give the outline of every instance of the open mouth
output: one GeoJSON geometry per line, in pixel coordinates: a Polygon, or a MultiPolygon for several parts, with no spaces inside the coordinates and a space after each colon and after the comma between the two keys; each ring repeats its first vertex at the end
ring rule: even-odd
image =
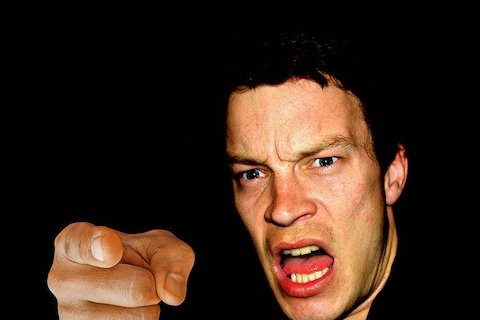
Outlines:
{"type": "Polygon", "coordinates": [[[291,249],[281,251],[280,264],[281,268],[288,279],[295,283],[304,284],[315,281],[322,278],[332,267],[333,263],[333,258],[329,255],[321,248],[315,245],[307,245],[307,246],[291,249]]]}

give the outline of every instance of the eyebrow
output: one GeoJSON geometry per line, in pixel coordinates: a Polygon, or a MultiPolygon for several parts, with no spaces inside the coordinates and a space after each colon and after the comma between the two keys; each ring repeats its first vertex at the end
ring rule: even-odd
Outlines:
{"type": "MultiPolygon", "coordinates": [[[[351,138],[343,135],[337,135],[323,140],[319,143],[314,144],[310,147],[293,155],[295,159],[300,159],[313,156],[325,150],[326,150],[338,147],[347,150],[355,147],[355,144],[351,138]]],[[[254,158],[249,157],[238,154],[230,154],[230,152],[227,156],[229,164],[257,165],[262,164],[263,166],[264,161],[257,160],[254,158]]]]}

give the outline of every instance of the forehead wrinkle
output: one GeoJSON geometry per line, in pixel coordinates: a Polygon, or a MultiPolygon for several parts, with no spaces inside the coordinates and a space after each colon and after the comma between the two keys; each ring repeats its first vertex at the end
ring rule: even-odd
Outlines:
{"type": "MultiPolygon", "coordinates": [[[[342,103],[342,106],[348,106],[351,117],[344,119],[349,125],[345,126],[343,132],[329,132],[328,126],[313,134],[313,138],[309,140],[304,138],[298,139],[294,139],[298,131],[290,132],[288,137],[285,137],[284,141],[289,141],[291,153],[292,161],[297,161],[300,159],[318,154],[324,150],[335,148],[340,148],[346,151],[350,151],[353,149],[365,148],[368,152],[371,147],[371,141],[370,132],[365,120],[361,105],[361,103],[355,95],[344,90],[346,102],[339,101],[336,103],[342,103]]],[[[318,105],[313,104],[312,109],[318,108],[318,105]]],[[[277,150],[280,148],[277,145],[277,150]]]]}
{"type": "MultiPolygon", "coordinates": [[[[234,164],[255,165],[263,165],[267,162],[267,158],[263,156],[263,152],[255,152],[256,148],[252,146],[247,135],[243,134],[239,137],[237,132],[237,139],[234,139],[234,143],[227,143],[227,160],[230,165],[234,164]]],[[[261,125],[259,124],[255,127],[260,127],[261,125]]]]}
{"type": "Polygon", "coordinates": [[[252,89],[241,95],[244,99],[240,105],[243,109],[244,115],[248,115],[249,121],[243,123],[242,125],[233,123],[232,129],[236,135],[235,143],[229,145],[228,156],[230,163],[235,163],[248,164],[252,165],[257,164],[265,165],[272,160],[272,155],[278,154],[273,158],[279,158],[279,150],[277,143],[283,143],[281,138],[285,135],[281,130],[289,125],[290,118],[283,115],[293,106],[295,101],[300,99],[301,94],[297,94],[292,97],[284,94],[278,95],[278,91],[264,85],[263,87],[252,89]],[[262,133],[261,135],[256,135],[252,138],[251,132],[262,133]],[[261,89],[262,91],[261,95],[254,94],[261,89]],[[259,143],[252,145],[252,139],[259,143]]]}
{"type": "Polygon", "coordinates": [[[356,144],[352,138],[348,136],[340,135],[341,134],[330,137],[322,138],[319,142],[308,143],[303,149],[298,151],[294,153],[294,158],[301,159],[307,157],[312,156],[326,150],[334,148],[341,148],[345,150],[349,150],[355,148],[356,144]]]}
{"type": "MultiPolygon", "coordinates": [[[[358,146],[351,137],[340,135],[336,135],[331,137],[323,138],[320,141],[307,144],[303,147],[300,147],[299,150],[294,152],[291,159],[281,159],[277,150],[276,153],[279,160],[295,162],[301,159],[313,156],[323,151],[334,148],[341,148],[347,151],[357,148],[358,146]]],[[[246,152],[239,150],[235,152],[230,152],[228,155],[229,164],[237,163],[235,164],[254,165],[266,165],[271,157],[267,156],[266,160],[246,155],[246,152]]]]}
{"type": "Polygon", "coordinates": [[[228,152],[231,162],[250,164],[265,164],[277,161],[294,161],[332,147],[352,148],[364,143],[361,136],[357,136],[358,125],[357,121],[360,120],[363,131],[363,115],[360,101],[349,92],[342,90],[344,95],[340,96],[332,90],[341,90],[334,87],[320,89],[328,95],[320,99],[320,105],[317,99],[318,85],[307,82],[286,83],[284,85],[287,90],[277,91],[275,87],[263,87],[250,90],[234,96],[230,102],[241,102],[233,109],[237,115],[240,109],[249,120],[242,123],[230,122],[229,127],[236,138],[230,141],[228,145],[228,152]],[[349,124],[340,132],[321,119],[317,122],[309,121],[318,108],[323,109],[324,103],[327,110],[326,118],[340,119],[341,123],[346,120],[349,124]],[[343,110],[347,106],[352,117],[344,118],[344,111],[337,112],[336,110],[343,110]],[[290,114],[296,107],[304,112],[290,114]],[[252,136],[252,132],[263,133],[252,136]],[[255,94],[262,91],[260,95],[255,94]]]}
{"type": "Polygon", "coordinates": [[[308,119],[311,113],[309,111],[319,108],[317,101],[311,101],[310,93],[316,93],[319,89],[319,85],[303,79],[302,80],[288,81],[285,85],[293,88],[287,94],[278,99],[276,107],[276,112],[282,120],[278,125],[272,126],[272,138],[274,142],[271,152],[272,157],[281,161],[294,161],[298,158],[297,154],[301,152],[297,151],[301,145],[305,143],[305,138],[301,137],[299,140],[297,136],[300,131],[307,131],[312,129],[312,125],[308,123],[308,119]],[[292,114],[290,110],[299,109],[305,111],[300,114],[296,112],[292,114]],[[292,127],[297,128],[294,130],[287,130],[292,127]],[[300,125],[298,123],[303,123],[307,127],[300,125]],[[288,160],[289,157],[293,160],[288,160]]]}

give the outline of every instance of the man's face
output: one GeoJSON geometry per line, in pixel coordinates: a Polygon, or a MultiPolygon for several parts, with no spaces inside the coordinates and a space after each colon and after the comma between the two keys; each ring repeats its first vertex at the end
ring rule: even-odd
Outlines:
{"type": "Polygon", "coordinates": [[[236,207],[252,238],[268,280],[282,309],[291,319],[334,319],[349,310],[375,291],[386,277],[385,256],[385,207],[379,166],[374,158],[371,137],[356,98],[332,85],[323,89],[313,81],[301,80],[274,86],[265,86],[232,94],[229,102],[227,122],[227,151],[230,156],[236,207]]]}

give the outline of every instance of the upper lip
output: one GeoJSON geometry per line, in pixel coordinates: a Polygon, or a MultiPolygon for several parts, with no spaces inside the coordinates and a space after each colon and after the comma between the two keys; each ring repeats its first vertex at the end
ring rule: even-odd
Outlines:
{"type": "Polygon", "coordinates": [[[328,255],[334,257],[331,252],[330,248],[322,241],[318,239],[308,238],[297,240],[293,242],[286,242],[284,241],[280,242],[274,246],[272,251],[274,255],[274,259],[277,265],[280,265],[282,256],[284,255],[284,250],[290,250],[303,248],[311,246],[317,247],[328,255]]]}

